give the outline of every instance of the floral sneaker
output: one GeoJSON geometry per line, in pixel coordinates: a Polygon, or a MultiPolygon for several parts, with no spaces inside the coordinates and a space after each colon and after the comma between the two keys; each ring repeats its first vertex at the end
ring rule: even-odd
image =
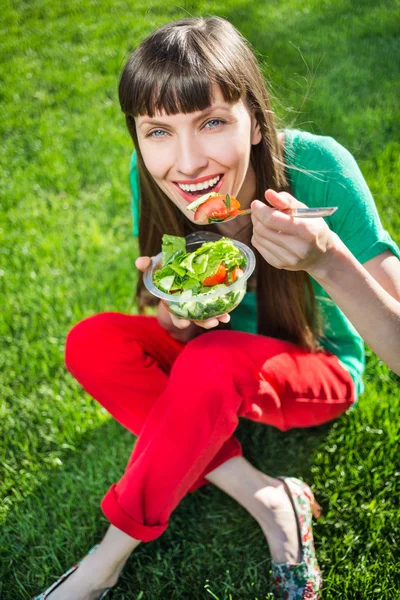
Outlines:
{"type": "MultiPolygon", "coordinates": [[[[32,600],[47,600],[47,598],[52,599],[49,597],[51,593],[65,581],[70,575],[77,570],[81,561],[72,567],[65,573],[53,584],[44,592],[39,595],[32,598],[32,600]]],[[[111,588],[107,588],[102,593],[98,600],[102,600],[107,595],[111,588]]],[[[94,545],[88,553],[89,554],[95,551],[98,545],[94,545]]]]}
{"type": "Polygon", "coordinates": [[[297,519],[302,561],[296,564],[282,563],[273,563],[272,568],[273,583],[272,590],[275,599],[290,600],[317,600],[320,596],[322,585],[322,576],[316,558],[312,530],[312,514],[316,519],[321,515],[322,509],[316,502],[311,489],[303,482],[298,479],[289,477],[278,477],[283,483],[290,499],[297,519]]]}

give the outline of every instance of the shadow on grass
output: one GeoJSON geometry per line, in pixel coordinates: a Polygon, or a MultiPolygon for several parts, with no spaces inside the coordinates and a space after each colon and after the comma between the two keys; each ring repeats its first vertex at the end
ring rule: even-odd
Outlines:
{"type": "MultiPolygon", "coordinates": [[[[99,507],[102,496],[111,484],[119,479],[127,462],[135,438],[114,421],[109,421],[81,439],[78,453],[66,457],[61,467],[48,473],[47,479],[30,495],[15,507],[6,518],[1,534],[2,598],[28,598],[44,589],[79,558],[103,536],[108,524],[99,507]]],[[[244,510],[225,494],[210,485],[186,496],[172,516],[169,528],[163,536],[151,544],[142,545],[132,556],[125,569],[114,597],[136,599],[141,592],[148,599],[209,598],[204,586],[215,580],[228,594],[229,590],[250,596],[268,589],[269,565],[268,553],[263,535],[254,521],[244,510]]],[[[271,428],[242,420],[237,431],[244,447],[245,456],[259,468],[273,475],[280,474],[294,475],[310,479],[309,469],[313,455],[327,434],[329,425],[306,431],[279,432],[271,428]]]]}

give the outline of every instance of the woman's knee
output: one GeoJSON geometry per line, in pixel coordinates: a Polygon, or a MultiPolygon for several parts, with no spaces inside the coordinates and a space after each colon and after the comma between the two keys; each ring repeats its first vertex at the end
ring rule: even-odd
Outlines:
{"type": "Polygon", "coordinates": [[[176,376],[183,379],[193,377],[194,372],[196,375],[196,380],[198,383],[211,381],[218,382],[222,382],[227,377],[231,378],[237,369],[233,357],[234,348],[230,334],[236,332],[217,331],[210,331],[194,339],[187,344],[177,359],[174,365],[174,371],[176,376]]]}
{"type": "Polygon", "coordinates": [[[184,349],[181,356],[185,363],[193,366],[198,365],[201,369],[201,373],[211,375],[220,372],[235,373],[239,376],[237,365],[241,364],[245,372],[250,368],[249,359],[244,348],[241,347],[241,333],[236,331],[222,330],[213,330],[203,334],[188,343],[184,349]]]}

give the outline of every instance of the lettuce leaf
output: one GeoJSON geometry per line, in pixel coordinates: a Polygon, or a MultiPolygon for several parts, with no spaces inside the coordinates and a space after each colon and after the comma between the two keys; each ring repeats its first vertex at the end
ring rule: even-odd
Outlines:
{"type": "Polygon", "coordinates": [[[201,282],[215,274],[223,262],[229,274],[236,266],[245,267],[246,259],[229,238],[222,238],[214,242],[206,242],[193,252],[187,253],[186,248],[185,238],[165,234],[162,239],[162,268],[155,272],[153,278],[155,284],[158,288],[167,293],[179,290],[186,291],[191,290],[193,295],[204,293],[209,293],[217,286],[202,286],[201,282]],[[174,276],[172,283],[170,277],[174,276]]]}
{"type": "Polygon", "coordinates": [[[186,245],[185,240],[183,237],[164,234],[162,240],[162,266],[164,266],[170,262],[173,256],[175,257],[182,253],[185,254],[186,252],[186,245]]]}

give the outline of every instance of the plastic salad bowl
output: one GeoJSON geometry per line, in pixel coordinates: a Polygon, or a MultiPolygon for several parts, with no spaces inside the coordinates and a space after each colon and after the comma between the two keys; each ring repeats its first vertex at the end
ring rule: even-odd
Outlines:
{"type": "MultiPolygon", "coordinates": [[[[150,293],[162,300],[169,311],[179,318],[190,320],[204,320],[222,315],[233,310],[242,300],[246,292],[248,280],[255,268],[255,256],[253,252],[247,245],[227,237],[207,231],[199,231],[188,235],[185,239],[186,245],[186,253],[192,253],[208,242],[215,242],[221,239],[225,239],[232,243],[239,252],[242,264],[237,277],[231,284],[221,283],[205,288],[203,283],[199,291],[188,289],[179,293],[166,293],[154,284],[154,276],[157,271],[162,268],[163,252],[152,258],[151,265],[145,270],[143,278],[144,284],[150,293]]],[[[175,263],[177,267],[179,272],[179,263],[175,263]]],[[[168,279],[174,279],[173,275],[168,279]]],[[[201,260],[196,257],[197,262],[201,260]]]]}

